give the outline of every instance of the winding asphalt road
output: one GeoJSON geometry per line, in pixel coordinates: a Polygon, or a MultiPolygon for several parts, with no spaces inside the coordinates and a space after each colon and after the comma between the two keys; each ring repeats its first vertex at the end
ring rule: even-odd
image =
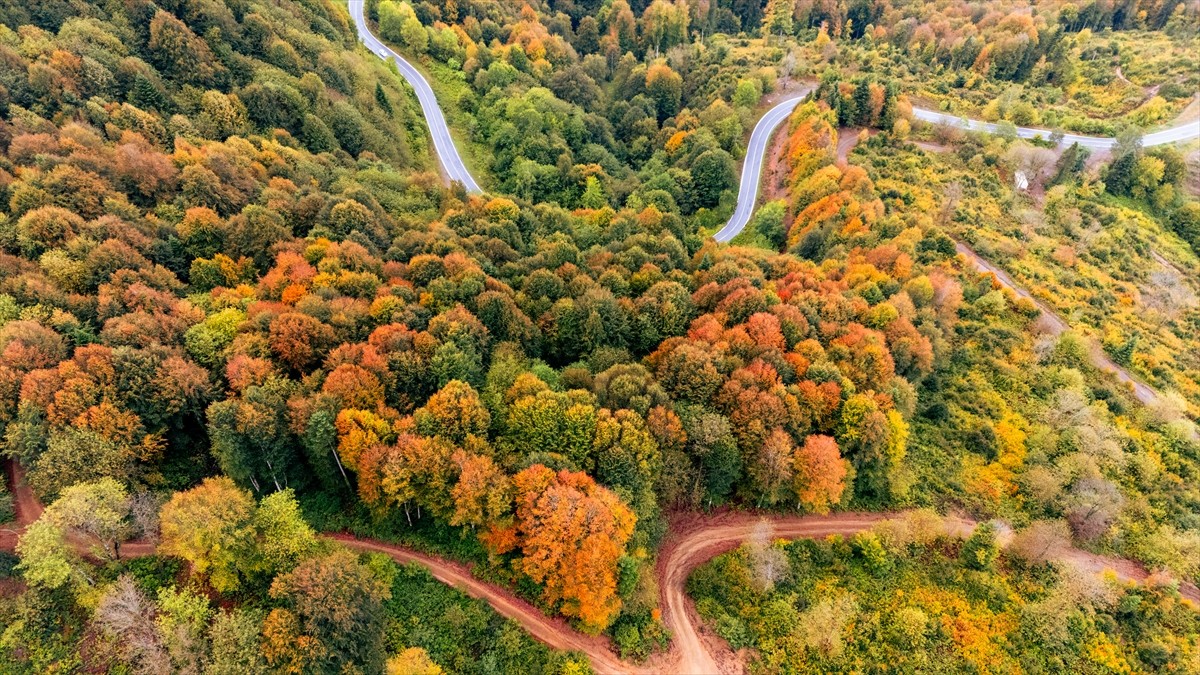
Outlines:
{"type": "Polygon", "coordinates": [[[787,99],[773,107],[761,118],[752,131],[743,166],[736,208],[728,223],[712,237],[717,241],[726,243],[741,232],[752,216],[757,198],[765,154],[771,138],[776,129],[791,113],[807,94],[807,93],[787,99]]]}
{"type": "MultiPolygon", "coordinates": [[[[661,601],[667,611],[664,618],[676,641],[668,661],[639,668],[618,660],[605,639],[582,636],[560,620],[551,619],[507,590],[475,580],[461,565],[378,541],[359,539],[343,534],[332,537],[355,549],[385,552],[401,562],[413,562],[429,568],[440,581],[459,587],[472,596],[483,598],[503,615],[518,621],[538,639],[554,647],[586,652],[598,672],[717,672],[721,667],[701,638],[694,607],[684,592],[684,583],[693,568],[717,554],[731,549],[749,539],[760,518],[752,514],[739,514],[726,519],[703,518],[692,527],[675,528],[660,557],[661,601]]],[[[438,103],[426,79],[409,63],[372,35],[365,23],[362,0],[349,0],[349,8],[363,43],[381,58],[392,59],[418,96],[444,173],[449,180],[461,182],[471,192],[482,192],[458,154],[438,103]]],[[[718,241],[727,242],[743,229],[754,209],[765,151],[772,133],[803,98],[795,96],[777,105],[762,118],[752,132],[734,216],[714,238],[718,241]]],[[[884,515],[843,513],[829,516],[771,517],[775,535],[792,538],[854,533],[875,525],[884,515]]],[[[0,531],[0,549],[11,550],[19,533],[41,513],[42,507],[25,483],[19,464],[8,462],[17,513],[17,528],[0,531]]],[[[1146,572],[1135,564],[1072,550],[1067,557],[1096,571],[1115,568],[1118,577],[1129,581],[1145,579],[1146,572]]],[[[1144,145],[1156,145],[1200,136],[1200,123],[1147,135],[1144,145]]],[[[1109,148],[1114,140],[1070,135],[1063,142],[1077,142],[1091,148],[1109,148]]],[[[128,558],[151,554],[154,547],[147,542],[130,542],[121,548],[128,558]]],[[[930,111],[914,110],[914,116],[925,121],[958,123],[959,119],[930,111]]],[[[1200,599],[1194,586],[1184,585],[1184,594],[1190,599],[1200,599]]],[[[1022,137],[1048,133],[1040,130],[1017,129],[1022,137]]],[[[969,122],[980,130],[994,131],[996,126],[980,122],[969,122]]],[[[1003,271],[994,270],[1003,281],[1003,271]]]]}
{"type": "Polygon", "coordinates": [[[437,156],[444,175],[448,180],[460,182],[469,192],[480,194],[482,190],[465,165],[455,146],[444,116],[433,91],[426,79],[413,65],[388,47],[370,31],[364,18],[364,0],[349,0],[349,11],[355,23],[360,40],[375,54],[383,59],[393,61],[404,79],[413,87],[419,101],[432,138],[437,156]]]}
{"type": "MultiPolygon", "coordinates": [[[[771,137],[776,129],[791,113],[803,97],[788,99],[771,108],[758,122],[752,132],[741,175],[737,205],[733,214],[725,226],[712,237],[717,241],[725,244],[738,235],[750,221],[756,204],[763,165],[771,137]]],[[[967,119],[927,109],[913,108],[913,118],[933,124],[947,124],[969,130],[996,133],[998,124],[967,119]]],[[[1144,135],[1142,145],[1146,147],[1168,144],[1200,138],[1200,120],[1194,120],[1178,126],[1144,135]]],[[[1093,150],[1108,150],[1114,146],[1116,139],[1070,134],[1065,134],[1060,144],[1069,146],[1074,143],[1093,150]]],[[[1052,132],[1045,129],[1017,127],[1016,132],[1020,138],[1049,138],[1052,132]]]]}
{"type": "MultiPolygon", "coordinates": [[[[969,130],[996,133],[998,128],[997,124],[964,118],[936,111],[918,108],[913,108],[913,118],[929,123],[956,126],[969,130]]],[[[1146,147],[1168,144],[1200,137],[1200,120],[1194,120],[1179,126],[1147,134],[1143,138],[1142,144],[1146,147]]],[[[1109,137],[1099,137],[1071,134],[1065,134],[1060,144],[1068,146],[1077,142],[1080,146],[1095,150],[1110,150],[1116,143],[1116,139],[1109,137]]],[[[1041,138],[1048,140],[1053,132],[1045,129],[1022,127],[1016,127],[1017,137],[1028,139],[1041,138]]]]}
{"type": "MultiPolygon", "coordinates": [[[[770,140],[777,127],[787,119],[804,96],[788,99],[771,108],[758,122],[752,132],[742,172],[737,205],[734,213],[725,226],[712,237],[716,241],[726,243],[738,235],[749,222],[756,205],[762,170],[770,140]]],[[[1035,302],[1042,311],[1052,332],[1059,335],[1068,328],[1068,324],[1051,309],[1013,281],[1002,269],[981,257],[959,241],[956,246],[959,253],[965,256],[977,270],[992,273],[1000,284],[1035,302]]],[[[1092,355],[1095,365],[1103,370],[1111,372],[1121,381],[1130,385],[1136,398],[1144,404],[1152,404],[1159,399],[1158,393],[1113,361],[1097,348],[1092,355]]],[[[998,125],[976,120],[969,120],[926,109],[914,108],[913,117],[929,123],[957,125],[970,130],[995,133],[998,125]]],[[[1163,145],[1200,137],[1200,119],[1173,128],[1149,134],[1143,137],[1143,146],[1163,145]]],[[[1077,143],[1086,148],[1106,150],[1112,147],[1117,139],[1066,134],[1060,144],[1067,145],[1077,143]]],[[[1017,135],[1022,138],[1049,137],[1050,132],[1043,129],[1017,127],[1017,135]]]]}

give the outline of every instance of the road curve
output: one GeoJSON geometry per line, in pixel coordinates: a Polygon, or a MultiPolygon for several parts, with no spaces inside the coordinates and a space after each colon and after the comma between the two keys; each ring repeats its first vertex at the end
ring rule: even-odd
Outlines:
{"type": "MultiPolygon", "coordinates": [[[[712,237],[717,241],[725,244],[738,235],[749,222],[756,204],[762,167],[773,131],[791,114],[804,95],[782,101],[767,112],[753,129],[742,172],[737,205],[734,213],[725,226],[712,237]]],[[[1001,285],[1010,289],[1019,296],[1033,301],[1041,310],[1050,330],[1056,335],[1066,331],[1070,326],[1051,309],[1018,284],[999,267],[988,261],[960,242],[956,242],[956,248],[978,271],[991,273],[1001,285]]],[[[1131,386],[1135,397],[1144,404],[1153,404],[1159,400],[1159,393],[1116,363],[1099,349],[1092,352],[1092,360],[1099,369],[1113,373],[1118,380],[1131,386]]],[[[1145,136],[1142,143],[1147,146],[1171,143],[1200,136],[1200,119],[1187,124],[1145,136]]],[[[938,112],[915,108],[913,112],[915,118],[933,123],[958,124],[973,130],[993,133],[997,129],[995,124],[959,118],[938,112]]],[[[1108,149],[1116,142],[1114,138],[1101,138],[1068,134],[1063,139],[1062,144],[1078,142],[1083,146],[1095,149],[1108,149]]],[[[1028,138],[1050,134],[1045,129],[1017,128],[1018,136],[1028,138]]]]}
{"type": "Polygon", "coordinates": [[[348,0],[348,6],[360,39],[372,53],[383,59],[393,61],[404,79],[412,86],[420,103],[443,174],[448,180],[460,182],[469,192],[479,193],[483,191],[468,170],[455,146],[440,106],[427,80],[413,65],[388,47],[369,30],[364,15],[364,0],[348,0]]]}
{"type": "MultiPolygon", "coordinates": [[[[747,542],[762,522],[769,525],[772,539],[818,538],[836,534],[847,536],[869,529],[881,521],[902,514],[890,513],[859,513],[847,512],[822,516],[784,516],[747,513],[728,513],[712,517],[696,514],[673,521],[671,530],[659,556],[660,603],[663,609],[663,619],[673,638],[671,672],[681,675],[705,675],[740,670],[726,644],[718,638],[709,639],[707,646],[698,628],[700,621],[693,602],[686,592],[686,580],[693,570],[717,555],[730,551],[747,542]]],[[[1060,559],[1086,572],[1098,574],[1110,572],[1123,582],[1142,582],[1149,576],[1144,567],[1130,560],[1101,556],[1070,547],[1060,559]]],[[[945,517],[940,524],[945,534],[958,537],[967,537],[976,525],[973,521],[945,517]]],[[[1200,588],[1183,581],[1179,589],[1183,597],[1200,604],[1200,588]]]]}
{"type": "MultiPolygon", "coordinates": [[[[775,130],[790,114],[804,97],[803,95],[779,103],[765,114],[753,129],[743,166],[735,211],[724,227],[712,237],[717,241],[725,244],[738,235],[749,222],[756,205],[762,168],[770,138],[775,130]]],[[[998,124],[959,117],[945,113],[913,107],[913,118],[924,122],[957,126],[968,130],[996,133],[998,124]]],[[[1147,134],[1142,139],[1143,146],[1148,147],[1200,138],[1200,118],[1172,128],[1147,134]]],[[[1106,150],[1112,148],[1117,139],[1070,134],[1065,134],[1061,142],[1065,146],[1074,143],[1093,150],[1106,150]]],[[[1051,130],[1023,127],[1016,127],[1016,134],[1022,138],[1050,138],[1051,130]]]]}
{"type": "MultiPolygon", "coordinates": [[[[700,513],[680,514],[672,519],[670,532],[660,552],[656,571],[660,582],[660,604],[664,611],[663,619],[674,638],[670,653],[658,655],[642,666],[620,660],[606,638],[581,634],[560,618],[549,617],[505,588],[476,579],[465,565],[392,544],[341,533],[325,535],[355,550],[385,553],[401,563],[415,563],[427,568],[436,579],[459,589],[472,597],[482,599],[500,614],[517,622],[535,638],[553,648],[585,653],[598,675],[639,675],[653,673],[716,674],[734,657],[718,639],[710,650],[701,635],[699,618],[685,588],[687,578],[697,566],[748,541],[761,522],[768,522],[772,538],[794,539],[823,537],[833,534],[850,535],[870,528],[897,513],[841,513],[826,515],[777,515],[746,512],[730,512],[714,515],[700,513]]],[[[14,550],[17,536],[42,513],[42,506],[25,483],[21,466],[12,460],[6,460],[16,511],[16,529],[0,531],[0,550],[14,550]]],[[[1143,581],[1148,575],[1143,567],[1129,560],[1101,556],[1070,548],[1063,559],[1095,574],[1111,569],[1121,581],[1143,581]]],[[[142,557],[155,553],[152,543],[135,540],[121,545],[122,558],[142,557]]],[[[966,536],[975,525],[967,520],[947,518],[942,521],[947,534],[966,536]]],[[[1181,595],[1200,604],[1200,590],[1185,581],[1180,588],[1181,595]]],[[[85,542],[71,541],[81,551],[88,549],[85,542]]]]}
{"type": "Polygon", "coordinates": [[[763,163],[770,139],[776,129],[791,113],[807,94],[807,93],[787,99],[773,107],[758,121],[752,132],[744,161],[735,211],[725,226],[712,237],[717,241],[725,244],[739,234],[749,221],[753,213],[758,195],[763,163]]]}
{"type": "MultiPolygon", "coordinates": [[[[995,133],[998,128],[998,124],[969,119],[941,112],[919,108],[913,108],[913,117],[918,120],[934,124],[944,124],[961,127],[968,130],[995,133]]],[[[1143,146],[1147,147],[1173,143],[1200,137],[1200,120],[1193,120],[1181,125],[1144,135],[1142,141],[1143,146]]],[[[1093,150],[1109,150],[1115,145],[1117,139],[1109,137],[1098,137],[1074,134],[1064,134],[1061,144],[1068,146],[1074,143],[1093,150]]],[[[1051,130],[1026,127],[1016,127],[1017,136],[1024,139],[1042,138],[1048,140],[1053,132],[1051,130]]]]}
{"type": "MultiPolygon", "coordinates": [[[[709,518],[692,518],[694,523],[681,525],[676,521],[659,557],[660,602],[664,622],[673,637],[674,672],[683,675],[709,675],[726,671],[719,661],[728,661],[728,653],[722,658],[710,651],[699,631],[700,620],[693,603],[685,589],[686,581],[694,569],[716,556],[734,549],[748,540],[764,517],[747,513],[731,513],[709,518]]],[[[833,534],[850,535],[869,528],[885,518],[890,514],[843,513],[825,516],[771,517],[772,537],[793,539],[822,537],[833,534]]]]}

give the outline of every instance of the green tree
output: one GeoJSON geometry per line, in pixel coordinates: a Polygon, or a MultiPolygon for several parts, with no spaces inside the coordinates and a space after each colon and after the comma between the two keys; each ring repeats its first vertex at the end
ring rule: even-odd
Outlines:
{"type": "Polygon", "coordinates": [[[692,164],[691,173],[691,188],[690,197],[694,208],[712,208],[719,204],[722,193],[735,184],[736,176],[732,159],[723,149],[713,149],[701,153],[692,164]]]}
{"type": "Polygon", "coordinates": [[[576,38],[574,44],[577,52],[582,55],[594,54],[600,50],[598,23],[593,16],[584,16],[580,20],[576,30],[576,38]]]}
{"type": "Polygon", "coordinates": [[[787,233],[785,225],[786,207],[786,200],[773,200],[760,207],[753,217],[753,228],[768,242],[777,250],[782,250],[786,242],[787,233]]]}
{"type": "Polygon", "coordinates": [[[661,457],[657,443],[646,429],[643,419],[636,413],[630,410],[617,410],[614,414],[603,408],[597,416],[593,454],[596,464],[596,475],[603,484],[616,488],[623,488],[633,495],[650,490],[655,476],[660,469],[661,457]]]}
{"type": "Polygon", "coordinates": [[[428,48],[429,42],[428,32],[418,19],[414,16],[404,20],[401,30],[402,43],[407,49],[416,54],[422,54],[426,52],[428,48]]]}
{"type": "Polygon", "coordinates": [[[385,660],[384,633],[386,618],[383,601],[390,596],[390,588],[372,569],[361,563],[355,555],[343,549],[305,561],[292,571],[277,577],[270,587],[271,597],[284,602],[295,615],[304,634],[314,639],[321,646],[320,671],[337,673],[352,668],[365,672],[382,672],[385,660]]]}
{"type": "Polygon", "coordinates": [[[687,447],[689,454],[698,458],[701,467],[706,499],[709,504],[721,504],[729,497],[734,486],[743,474],[743,460],[729,422],[724,416],[710,412],[699,412],[699,408],[688,408],[681,414],[687,437],[687,447]]]}
{"type": "Polygon", "coordinates": [[[316,534],[303,518],[293,492],[289,489],[271,494],[263,498],[258,505],[253,517],[253,524],[256,534],[256,554],[263,570],[268,575],[293,569],[300,561],[313,553],[319,547],[316,534]]]}
{"type": "Polygon", "coordinates": [[[296,440],[291,430],[288,401],[295,390],[295,382],[271,375],[263,384],[246,387],[241,397],[212,404],[207,411],[209,435],[213,453],[224,472],[240,484],[252,487],[258,493],[281,490],[290,485],[302,485],[306,476],[296,440]]]}
{"type": "Polygon", "coordinates": [[[182,81],[202,86],[215,83],[218,65],[214,56],[206,43],[197,37],[187,25],[166,11],[159,10],[154,16],[149,25],[149,40],[147,44],[148,50],[155,63],[164,72],[182,81]]]}
{"type": "Polygon", "coordinates": [[[131,449],[86,428],[67,428],[51,431],[45,451],[39,455],[30,468],[28,479],[30,485],[42,499],[55,499],[69,486],[82,482],[111,478],[123,482],[129,481],[134,475],[136,469],[131,449]]]}
{"type": "Polygon", "coordinates": [[[326,124],[318,116],[311,114],[305,114],[300,131],[300,138],[308,150],[314,153],[331,152],[339,148],[338,139],[326,124]]]}
{"type": "Polygon", "coordinates": [[[378,21],[380,36],[387,41],[398,43],[404,43],[403,27],[406,19],[415,17],[411,9],[407,4],[394,2],[390,0],[384,0],[378,4],[378,21]]]}
{"type": "Polygon", "coordinates": [[[49,520],[40,519],[29,526],[19,538],[16,550],[21,562],[16,567],[29,585],[49,590],[67,587],[83,587],[92,584],[89,567],[73,551],[67,541],[63,527],[49,520]]]}
{"type": "Polygon", "coordinates": [[[763,92],[761,80],[755,77],[739,79],[731,102],[736,106],[752,109],[758,105],[762,97],[763,92]]]}
{"type": "Polygon", "coordinates": [[[205,675],[265,675],[269,672],[261,650],[259,633],[262,620],[261,612],[244,608],[235,608],[217,613],[212,622],[208,635],[211,645],[211,655],[204,669],[205,675]]]}
{"type": "Polygon", "coordinates": [[[962,545],[961,556],[963,564],[972,569],[986,571],[992,570],[999,555],[999,549],[996,539],[995,527],[990,523],[979,524],[962,545]]]}
{"type": "Polygon", "coordinates": [[[366,148],[366,139],[364,130],[366,124],[358,110],[346,101],[339,101],[333,104],[331,113],[328,118],[328,126],[342,148],[352,156],[356,156],[366,148]]]}
{"type": "Polygon", "coordinates": [[[762,25],[763,33],[769,39],[773,35],[787,36],[793,32],[793,22],[794,2],[790,0],[769,0],[763,13],[762,25]]]}
{"type": "Polygon", "coordinates": [[[646,92],[655,103],[659,122],[673,116],[679,111],[682,95],[683,81],[681,76],[664,63],[656,63],[647,70],[645,82],[646,92]]]}
{"type": "Polygon", "coordinates": [[[47,508],[42,517],[71,533],[77,533],[93,540],[99,545],[97,552],[102,558],[116,560],[119,556],[119,543],[134,534],[134,526],[130,517],[130,499],[124,487],[112,478],[103,478],[94,482],[80,483],[64,489],[59,498],[47,508]]]}
{"type": "Polygon", "coordinates": [[[585,208],[594,209],[600,209],[609,204],[604,192],[603,186],[595,175],[587,176],[585,183],[585,189],[580,199],[580,205],[585,208]]]}

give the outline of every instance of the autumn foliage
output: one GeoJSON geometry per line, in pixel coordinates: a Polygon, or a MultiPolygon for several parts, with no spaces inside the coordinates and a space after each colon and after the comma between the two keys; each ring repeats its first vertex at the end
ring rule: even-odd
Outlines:
{"type": "Polygon", "coordinates": [[[544,584],[545,599],[553,603],[560,603],[563,613],[578,618],[586,629],[597,632],[609,624],[621,607],[616,593],[616,564],[633,531],[636,518],[614,495],[582,472],[557,472],[537,464],[516,475],[513,480],[516,499],[516,520],[522,553],[521,569],[537,582],[544,584]]]}

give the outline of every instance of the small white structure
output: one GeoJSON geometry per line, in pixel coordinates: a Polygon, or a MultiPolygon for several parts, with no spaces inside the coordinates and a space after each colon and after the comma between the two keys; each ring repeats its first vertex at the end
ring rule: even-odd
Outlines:
{"type": "Polygon", "coordinates": [[[1019,170],[1015,172],[1014,179],[1015,189],[1022,191],[1027,191],[1029,187],[1029,181],[1024,171],[1019,170]]]}

